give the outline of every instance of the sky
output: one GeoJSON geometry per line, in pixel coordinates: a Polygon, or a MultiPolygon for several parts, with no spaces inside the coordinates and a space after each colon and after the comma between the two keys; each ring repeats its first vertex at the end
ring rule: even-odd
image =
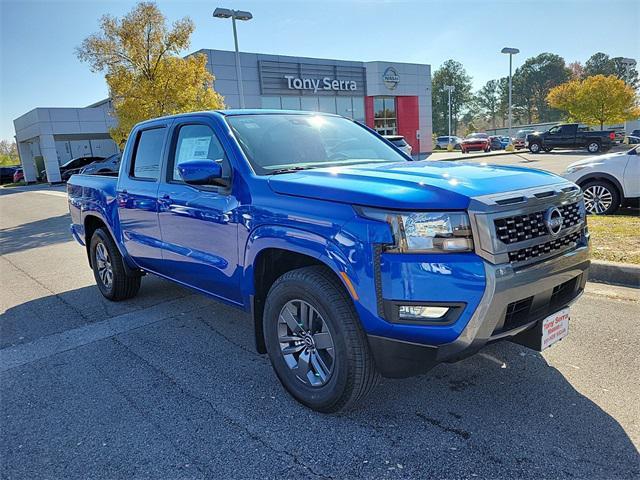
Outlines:
{"type": "MultiPolygon", "coordinates": [[[[514,69],[527,58],[546,51],[562,55],[567,62],[584,61],[597,51],[640,60],[640,0],[476,0],[470,1],[316,0],[278,1],[227,0],[201,1],[159,0],[157,3],[170,22],[188,15],[194,22],[196,27],[188,53],[204,48],[233,50],[231,22],[212,18],[212,11],[217,6],[251,11],[255,19],[238,24],[240,51],[363,61],[380,60],[430,64],[434,70],[449,57],[461,62],[472,77],[476,90],[488,80],[508,75],[508,56],[499,54],[503,46],[517,47],[522,52],[514,58],[514,69]]],[[[135,1],[97,0],[70,1],[0,0],[0,140],[13,138],[13,119],[36,107],[78,107],[88,105],[108,96],[102,73],[94,73],[76,58],[74,50],[88,35],[97,31],[99,17],[105,13],[120,17],[135,6],[135,1]]]]}

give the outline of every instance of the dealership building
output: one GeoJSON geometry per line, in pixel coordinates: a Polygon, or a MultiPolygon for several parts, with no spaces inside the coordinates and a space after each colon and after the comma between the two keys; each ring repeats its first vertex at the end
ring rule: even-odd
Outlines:
{"type": "MultiPolygon", "coordinates": [[[[231,51],[213,50],[200,50],[194,53],[207,55],[207,69],[215,76],[215,90],[222,95],[227,108],[239,108],[241,91],[245,108],[303,110],[334,113],[360,121],[384,135],[403,135],[416,156],[432,151],[431,71],[429,65],[381,61],[362,62],[250,53],[239,53],[242,83],[238,82],[235,53],[231,51]]],[[[18,148],[27,181],[35,181],[39,162],[43,165],[50,182],[60,181],[59,165],[76,156],[103,156],[116,151],[116,145],[109,139],[108,130],[113,125],[109,101],[105,100],[84,108],[37,108],[14,120],[18,148]]]]}

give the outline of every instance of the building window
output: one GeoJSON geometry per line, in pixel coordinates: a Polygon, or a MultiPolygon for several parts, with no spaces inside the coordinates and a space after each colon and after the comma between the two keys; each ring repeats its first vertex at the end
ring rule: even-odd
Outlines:
{"type": "Polygon", "coordinates": [[[301,109],[305,111],[319,111],[318,102],[318,97],[314,97],[305,96],[301,97],[301,109]]]}
{"type": "Polygon", "coordinates": [[[374,97],[374,127],[376,131],[382,135],[397,135],[397,117],[396,112],[395,97],[374,97]]]}

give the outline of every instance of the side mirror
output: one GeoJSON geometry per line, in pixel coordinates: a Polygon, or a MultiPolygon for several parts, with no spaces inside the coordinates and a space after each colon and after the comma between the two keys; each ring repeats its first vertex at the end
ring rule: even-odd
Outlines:
{"type": "Polygon", "coordinates": [[[181,163],[178,167],[179,174],[185,183],[192,185],[206,186],[207,185],[225,185],[226,183],[222,178],[222,168],[220,164],[212,160],[206,159],[204,160],[191,160],[181,163]]]}

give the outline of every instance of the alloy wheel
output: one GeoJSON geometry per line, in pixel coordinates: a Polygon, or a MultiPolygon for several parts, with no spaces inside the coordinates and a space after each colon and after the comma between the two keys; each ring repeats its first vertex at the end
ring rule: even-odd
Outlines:
{"type": "Polygon", "coordinates": [[[101,242],[96,245],[95,254],[96,264],[99,277],[104,286],[108,289],[110,289],[113,281],[113,270],[110,257],[107,249],[104,244],[101,242]]]}
{"type": "Polygon", "coordinates": [[[610,208],[613,202],[613,196],[609,189],[602,185],[592,185],[585,189],[583,193],[585,204],[585,208],[589,214],[602,214],[610,208]]]}
{"type": "Polygon", "coordinates": [[[599,145],[595,142],[593,142],[588,145],[588,150],[590,153],[594,153],[598,151],[599,149],[599,145]]]}
{"type": "Polygon", "coordinates": [[[317,310],[304,300],[295,299],[286,303],[279,314],[277,331],[280,349],[286,364],[301,382],[313,387],[319,387],[325,385],[329,380],[333,372],[335,363],[335,351],[333,339],[326,322],[317,310]]]}

